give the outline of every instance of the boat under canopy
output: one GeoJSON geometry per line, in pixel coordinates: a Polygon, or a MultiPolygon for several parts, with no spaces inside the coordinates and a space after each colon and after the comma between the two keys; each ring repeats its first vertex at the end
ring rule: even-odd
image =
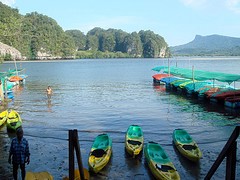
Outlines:
{"type": "Polygon", "coordinates": [[[201,81],[210,80],[216,80],[222,82],[226,82],[229,84],[236,81],[240,81],[240,75],[236,74],[232,74],[217,72],[212,72],[200,70],[195,70],[183,68],[173,67],[163,66],[159,66],[152,69],[152,70],[160,72],[161,71],[164,73],[169,73],[176,76],[184,78],[197,80],[201,81]]]}
{"type": "Polygon", "coordinates": [[[179,80],[181,78],[175,77],[169,76],[171,77],[166,77],[161,79],[161,82],[167,83],[165,84],[168,85],[172,82],[176,80],[179,80]]]}

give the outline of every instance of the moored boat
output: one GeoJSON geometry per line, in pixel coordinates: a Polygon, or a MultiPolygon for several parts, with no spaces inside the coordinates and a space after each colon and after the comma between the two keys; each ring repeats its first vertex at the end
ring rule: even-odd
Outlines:
{"type": "Polygon", "coordinates": [[[88,161],[89,167],[89,169],[95,173],[97,173],[107,165],[111,157],[112,151],[112,141],[108,134],[99,134],[95,139],[91,148],[88,161]]]}
{"type": "Polygon", "coordinates": [[[180,87],[181,88],[185,85],[189,83],[192,83],[194,81],[187,79],[178,79],[180,80],[176,80],[172,82],[171,81],[172,88],[176,90],[179,89],[180,91],[180,87]]]}
{"type": "Polygon", "coordinates": [[[0,126],[1,128],[2,124],[3,126],[6,121],[8,116],[8,110],[6,110],[0,113],[0,126]]]}
{"type": "Polygon", "coordinates": [[[12,130],[14,131],[18,128],[22,126],[22,121],[20,116],[18,112],[14,110],[11,110],[8,115],[7,120],[7,128],[8,130],[12,130]]]}
{"type": "Polygon", "coordinates": [[[180,179],[180,176],[178,172],[168,156],[160,144],[153,142],[149,142],[144,148],[144,154],[149,168],[152,173],[156,179],[172,179],[176,180],[180,179]]]}
{"type": "Polygon", "coordinates": [[[175,129],[173,132],[173,141],[176,147],[181,154],[188,159],[195,162],[199,160],[202,156],[202,153],[196,142],[195,142],[186,130],[182,129],[175,129]]]}
{"type": "Polygon", "coordinates": [[[184,87],[185,91],[186,90],[188,94],[197,94],[199,90],[207,86],[211,85],[211,84],[210,82],[202,81],[196,81],[198,82],[193,82],[188,84],[185,86],[184,87]]]}
{"type": "Polygon", "coordinates": [[[227,97],[231,97],[238,96],[240,95],[240,90],[238,89],[231,89],[228,88],[224,89],[221,91],[215,93],[211,95],[210,100],[217,102],[224,103],[224,101],[227,97]]]}
{"type": "Polygon", "coordinates": [[[152,76],[153,78],[153,83],[159,84],[157,83],[161,84],[165,84],[162,82],[161,83],[161,79],[166,77],[170,77],[171,75],[163,73],[161,74],[156,74],[152,76]]]}
{"type": "Polygon", "coordinates": [[[171,83],[175,81],[180,79],[180,78],[172,76],[173,77],[166,77],[161,79],[160,81],[164,83],[165,83],[167,89],[171,89],[171,83]]]}
{"type": "Polygon", "coordinates": [[[127,151],[130,155],[134,157],[140,153],[142,151],[143,147],[143,143],[144,141],[142,129],[140,126],[136,125],[130,125],[127,130],[125,137],[125,147],[127,151]]]}
{"type": "Polygon", "coordinates": [[[239,108],[240,106],[240,96],[231,96],[226,98],[225,99],[224,105],[227,107],[234,108],[239,108]]]}

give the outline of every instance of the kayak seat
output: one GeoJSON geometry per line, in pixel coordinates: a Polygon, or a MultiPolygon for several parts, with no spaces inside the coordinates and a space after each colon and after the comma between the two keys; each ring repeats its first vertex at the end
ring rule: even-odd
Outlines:
{"type": "Polygon", "coordinates": [[[183,148],[186,150],[195,150],[197,147],[193,145],[183,145],[183,148]]]}
{"type": "Polygon", "coordinates": [[[9,119],[15,119],[17,117],[13,116],[10,116],[9,119]]]}
{"type": "Polygon", "coordinates": [[[141,145],[142,143],[138,141],[130,140],[128,140],[128,143],[134,145],[141,145]]]}
{"type": "Polygon", "coordinates": [[[172,167],[167,165],[164,165],[156,164],[156,168],[164,172],[167,172],[171,170],[176,170],[172,167]]]}
{"type": "Polygon", "coordinates": [[[13,122],[9,124],[12,126],[16,126],[17,122],[13,122]]]}
{"type": "Polygon", "coordinates": [[[96,157],[101,157],[105,154],[107,153],[102,149],[95,149],[95,150],[91,152],[91,156],[92,155],[96,157]]]}

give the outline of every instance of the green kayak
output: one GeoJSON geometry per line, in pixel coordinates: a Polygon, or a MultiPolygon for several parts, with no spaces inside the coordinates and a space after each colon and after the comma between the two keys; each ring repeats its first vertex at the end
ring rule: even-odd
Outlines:
{"type": "Polygon", "coordinates": [[[175,129],[173,132],[173,141],[178,150],[183,156],[192,161],[197,161],[202,157],[202,153],[199,148],[197,144],[192,138],[186,130],[182,129],[175,129]]]}
{"type": "Polygon", "coordinates": [[[143,147],[143,141],[144,141],[143,137],[143,133],[141,127],[137,125],[130,125],[126,133],[125,140],[125,147],[127,151],[130,155],[134,157],[140,153],[142,151],[143,147]]]}
{"type": "Polygon", "coordinates": [[[112,141],[108,134],[101,134],[97,136],[94,141],[91,149],[88,162],[89,166],[89,169],[95,173],[97,173],[106,166],[110,159],[112,152],[112,141]]]}
{"type": "Polygon", "coordinates": [[[180,175],[164,150],[158,143],[152,142],[148,142],[144,149],[144,154],[149,168],[152,173],[156,179],[157,179],[172,180],[170,179],[178,180],[180,179],[180,175]]]}
{"type": "Polygon", "coordinates": [[[22,126],[22,121],[20,116],[17,111],[13,110],[11,110],[8,115],[7,120],[7,129],[11,131],[16,131],[16,129],[22,126]]]}

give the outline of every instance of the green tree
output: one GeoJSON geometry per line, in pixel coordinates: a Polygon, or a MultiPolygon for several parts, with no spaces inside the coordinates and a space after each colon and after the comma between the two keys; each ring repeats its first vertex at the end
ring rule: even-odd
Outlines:
{"type": "Polygon", "coordinates": [[[38,12],[32,12],[34,13],[26,14],[24,21],[24,35],[29,38],[27,38],[27,40],[29,44],[31,55],[30,59],[31,58],[35,59],[36,58],[38,53],[41,53],[47,55],[45,56],[54,57],[65,57],[70,56],[70,53],[74,53],[75,49],[74,42],[72,38],[73,37],[68,36],[57,23],[56,21],[49,17],[41,14],[36,13],[38,12]]]}
{"type": "Polygon", "coordinates": [[[126,37],[128,34],[128,33],[121,30],[116,30],[115,33],[115,43],[116,41],[115,50],[116,52],[120,51],[121,52],[126,52],[125,48],[124,47],[124,41],[126,37]]]}
{"type": "Polygon", "coordinates": [[[115,43],[116,45],[115,39],[113,34],[109,32],[103,32],[99,37],[99,50],[103,52],[110,51],[108,52],[113,52],[115,48],[115,43]]]}
{"type": "Polygon", "coordinates": [[[125,52],[126,52],[132,56],[135,57],[141,57],[143,52],[141,40],[139,35],[137,34],[139,33],[134,32],[130,34],[125,37],[124,42],[124,46],[125,52]]]}
{"type": "Polygon", "coordinates": [[[71,36],[73,39],[75,43],[75,46],[77,50],[85,50],[86,46],[86,37],[83,32],[82,32],[79,30],[69,30],[65,31],[67,35],[71,36]]]}
{"type": "Polygon", "coordinates": [[[99,44],[99,40],[97,36],[93,35],[87,34],[86,39],[86,50],[98,50],[99,44]]]}

